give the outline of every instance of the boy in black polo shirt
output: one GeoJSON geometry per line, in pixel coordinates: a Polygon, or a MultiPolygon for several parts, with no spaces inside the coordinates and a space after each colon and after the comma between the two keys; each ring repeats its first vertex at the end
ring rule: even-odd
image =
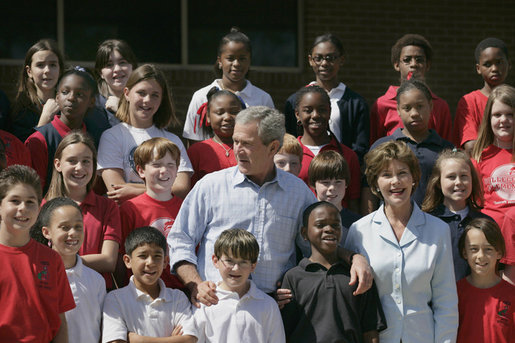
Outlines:
{"type": "Polygon", "coordinates": [[[386,329],[386,323],[375,285],[366,293],[356,296],[352,294],[357,286],[349,286],[350,278],[349,274],[350,266],[337,258],[337,250],[341,235],[341,218],[338,210],[332,203],[322,201],[310,205],[303,213],[302,236],[311,243],[311,257],[302,259],[299,265],[286,273],[283,280],[282,288],[291,289],[293,297],[291,302],[285,305],[282,314],[287,340],[293,342],[378,342],[378,331],[386,329]]]}

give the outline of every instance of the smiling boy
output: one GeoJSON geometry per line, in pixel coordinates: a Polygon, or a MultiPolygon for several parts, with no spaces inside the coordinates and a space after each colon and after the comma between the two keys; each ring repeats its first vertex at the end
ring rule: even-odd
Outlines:
{"type": "Polygon", "coordinates": [[[166,288],[160,277],[169,260],[166,254],[167,248],[166,239],[157,229],[150,227],[142,227],[134,230],[130,233],[125,242],[126,253],[123,258],[125,265],[132,270],[133,275],[128,286],[111,292],[106,297],[103,312],[103,335],[102,342],[153,342],[152,337],[167,337],[166,342],[197,342],[194,337],[181,335],[181,326],[190,316],[190,303],[182,291],[166,288]]]}
{"type": "MultiPolygon", "coordinates": [[[[166,238],[172,226],[182,203],[182,199],[172,194],[171,189],[177,175],[177,169],[180,159],[180,149],[166,138],[156,137],[142,143],[134,152],[134,160],[138,174],[145,182],[146,192],[123,203],[120,208],[122,223],[122,242],[134,228],[145,226],[151,226],[158,229],[166,238]]],[[[167,268],[161,277],[168,288],[179,288],[183,287],[182,283],[167,268]]],[[[121,280],[122,284],[126,284],[127,280],[121,280]]]]}
{"type": "Polygon", "coordinates": [[[215,290],[219,300],[218,304],[210,306],[203,305],[195,311],[192,322],[184,328],[184,334],[194,335],[202,342],[226,342],[230,343],[251,342],[278,343],[285,342],[284,332],[278,306],[274,299],[258,289],[254,283],[249,277],[255,269],[259,252],[259,246],[254,236],[246,230],[240,229],[230,229],[221,233],[214,246],[213,263],[218,270],[222,278],[215,290]]]}

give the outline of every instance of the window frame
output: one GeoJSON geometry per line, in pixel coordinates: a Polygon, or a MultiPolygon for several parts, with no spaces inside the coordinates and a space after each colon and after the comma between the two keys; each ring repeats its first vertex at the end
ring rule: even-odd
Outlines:
{"type": "MultiPolygon", "coordinates": [[[[207,71],[212,71],[213,65],[188,64],[188,0],[181,0],[181,63],[177,64],[159,63],[154,64],[163,70],[168,70],[172,71],[176,70],[207,71]]],[[[299,73],[303,71],[305,59],[304,52],[304,0],[297,0],[297,58],[298,67],[286,67],[252,66],[252,70],[263,72],[299,73]]],[[[57,40],[58,46],[61,51],[65,52],[65,21],[64,0],[57,0],[57,40]]],[[[0,59],[0,65],[12,66],[23,64],[23,59],[0,59]]],[[[82,65],[89,68],[94,68],[94,61],[85,61],[69,60],[66,64],[75,65],[82,65]]]]}

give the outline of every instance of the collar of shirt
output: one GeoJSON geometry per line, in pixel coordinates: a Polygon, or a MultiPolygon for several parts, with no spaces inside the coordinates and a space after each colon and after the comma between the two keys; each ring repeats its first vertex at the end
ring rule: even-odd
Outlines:
{"type": "Polygon", "coordinates": [[[96,204],[96,198],[95,194],[93,190],[90,190],[87,194],[83,201],[81,202],[80,206],[81,208],[89,206],[95,206],[96,204]]]}
{"type": "MultiPolygon", "coordinates": [[[[345,92],[346,88],[346,86],[344,83],[340,82],[337,87],[334,88],[329,91],[328,94],[331,100],[335,99],[336,100],[340,100],[345,92]]],[[[316,85],[316,81],[313,81],[309,83],[308,86],[311,86],[316,85]]]]}
{"type": "Polygon", "coordinates": [[[145,299],[151,302],[159,301],[166,302],[170,302],[173,300],[169,292],[166,291],[166,286],[163,281],[159,277],[158,281],[160,289],[159,295],[156,299],[152,299],[148,294],[141,291],[135,286],[134,280],[134,276],[131,276],[130,281],[128,286],[132,293],[134,297],[135,298],[139,300],[141,299],[145,300],[145,299]]]}
{"type": "Polygon", "coordinates": [[[351,268],[346,263],[340,260],[335,263],[328,269],[324,266],[316,262],[313,262],[308,259],[310,258],[304,258],[298,263],[299,267],[300,267],[306,271],[313,272],[322,271],[326,272],[331,271],[335,269],[346,268],[351,268]]]}
{"type": "Polygon", "coordinates": [[[413,210],[409,220],[403,233],[400,241],[398,242],[393,232],[393,231],[384,211],[384,204],[382,204],[374,214],[372,220],[373,224],[381,237],[394,243],[397,245],[402,246],[406,245],[421,236],[421,231],[427,223],[423,213],[415,202],[412,201],[413,210]]]}
{"type": "MultiPolygon", "coordinates": [[[[397,95],[397,91],[399,87],[400,86],[395,86],[391,85],[388,89],[386,93],[385,92],[385,97],[390,100],[396,100],[397,95]]],[[[434,101],[438,99],[438,96],[437,96],[430,90],[433,102],[434,101]]]]}
{"type": "Polygon", "coordinates": [[[422,142],[418,143],[417,143],[403,133],[402,128],[397,128],[392,134],[391,136],[396,140],[402,140],[417,145],[422,144],[426,145],[433,144],[441,146],[444,144],[442,138],[438,135],[434,129],[428,129],[429,131],[429,135],[422,142]]]}
{"type": "Polygon", "coordinates": [[[81,258],[77,253],[76,258],[76,264],[74,267],[66,269],[66,273],[68,276],[69,277],[73,275],[77,275],[78,278],[80,278],[82,274],[83,270],[83,263],[81,258]]]}
{"type": "Polygon", "coordinates": [[[227,299],[232,298],[240,300],[240,301],[249,298],[260,299],[264,299],[264,293],[258,291],[257,287],[253,281],[249,279],[250,285],[249,289],[240,299],[238,293],[236,292],[230,291],[222,289],[218,286],[216,292],[219,299],[227,299]]]}
{"type": "MultiPolygon", "coordinates": [[[[238,166],[234,167],[232,182],[232,187],[235,188],[238,186],[243,186],[249,184],[254,187],[261,188],[253,182],[245,175],[240,172],[238,166]]],[[[277,182],[278,186],[285,190],[284,179],[284,171],[279,169],[274,166],[275,173],[275,177],[271,180],[264,183],[261,187],[265,186],[265,185],[277,182]]]]}
{"type": "MultiPolygon", "coordinates": [[[[60,115],[55,115],[53,121],[52,119],[52,124],[61,136],[63,137],[72,131],[72,130],[63,123],[60,119],[60,115]]],[[[81,131],[84,132],[86,132],[86,128],[83,122],[82,124],[81,131]]]]}
{"type": "MultiPolygon", "coordinates": [[[[324,145],[320,150],[319,152],[325,151],[328,150],[334,150],[341,153],[340,147],[341,149],[340,143],[333,137],[331,137],[331,139],[329,143],[324,145]]],[[[314,158],[315,156],[311,150],[305,145],[301,142],[302,136],[299,136],[297,139],[303,149],[303,154],[311,157],[314,158]]]]}

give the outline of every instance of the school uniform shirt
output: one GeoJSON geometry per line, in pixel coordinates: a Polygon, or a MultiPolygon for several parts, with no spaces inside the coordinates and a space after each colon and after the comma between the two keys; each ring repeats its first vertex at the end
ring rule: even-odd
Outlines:
{"type": "Polygon", "coordinates": [[[459,326],[457,343],[485,342],[486,343],[515,343],[515,287],[504,280],[502,280],[496,285],[492,287],[483,289],[472,286],[465,277],[457,283],[459,302],[459,326]]]}
{"type": "Polygon", "coordinates": [[[223,342],[228,343],[278,343],[285,342],[284,330],[280,313],[276,301],[256,287],[255,283],[249,280],[250,286],[249,291],[240,298],[238,293],[225,290],[217,286],[216,293],[219,300],[216,305],[208,306],[203,305],[198,309],[194,309],[193,318],[183,328],[183,335],[191,335],[198,338],[198,342],[215,343],[223,342]]]}
{"type": "Polygon", "coordinates": [[[366,293],[356,296],[352,294],[358,285],[350,286],[350,267],[340,260],[327,269],[322,265],[303,258],[298,265],[285,274],[281,287],[292,291],[293,298],[281,311],[287,337],[292,342],[321,343],[356,342],[363,342],[363,333],[371,331],[380,331],[386,328],[386,323],[375,284],[366,293]]]}
{"type": "Polygon", "coordinates": [[[430,212],[430,214],[442,220],[449,225],[451,237],[453,261],[456,281],[461,279],[470,273],[470,269],[467,261],[460,256],[458,245],[459,240],[466,226],[475,218],[485,218],[493,221],[492,218],[480,212],[474,210],[467,207],[468,212],[462,220],[460,214],[451,212],[445,205],[441,204],[434,210],[430,212]]]}
{"type": "Polygon", "coordinates": [[[503,226],[502,224],[501,229],[505,242],[506,252],[505,256],[501,260],[501,262],[510,265],[515,266],[515,206],[510,209],[507,212],[504,219],[503,226]]]}
{"type": "Polygon", "coordinates": [[[401,128],[397,128],[391,135],[378,139],[371,147],[370,150],[374,149],[379,145],[385,142],[394,140],[405,142],[409,148],[413,151],[418,160],[421,172],[419,183],[415,191],[412,195],[412,199],[420,206],[422,203],[426,193],[427,184],[432,173],[432,170],[440,152],[446,149],[453,149],[454,145],[448,141],[440,137],[435,130],[429,128],[429,133],[428,137],[419,143],[406,136],[401,128]]]}
{"type": "MultiPolygon", "coordinates": [[[[102,250],[102,246],[105,240],[109,240],[114,241],[121,246],[124,242],[122,239],[122,229],[120,217],[120,212],[117,204],[112,200],[97,194],[90,190],[80,205],[83,217],[84,229],[84,241],[79,251],[79,255],[100,254],[102,250]]],[[[103,273],[107,289],[112,289],[114,286],[110,273],[103,273]]]]}
{"type": "Polygon", "coordinates": [[[490,146],[483,150],[479,163],[474,158],[472,161],[476,169],[483,184],[484,194],[484,207],[481,211],[493,218],[500,227],[503,224],[505,212],[515,205],[515,161],[513,161],[513,154],[512,149],[503,149],[491,144],[490,146]]]}
{"type": "MultiPolygon", "coordinates": [[[[403,124],[397,110],[397,104],[396,97],[399,86],[390,86],[385,94],[377,99],[371,110],[370,117],[370,145],[380,138],[392,134],[398,128],[403,128],[403,124]]],[[[433,108],[429,122],[428,127],[434,129],[440,137],[450,141],[452,130],[451,131],[452,122],[449,107],[446,101],[438,97],[433,92],[432,95],[433,108]]]]}
{"type": "Polygon", "coordinates": [[[143,180],[138,175],[134,161],[134,152],[139,145],[145,141],[155,137],[162,137],[167,139],[174,143],[179,149],[181,154],[177,172],[193,172],[186,150],[181,140],[174,134],[164,129],[159,129],[153,125],[148,128],[136,128],[128,124],[123,122],[105,131],[101,137],[98,154],[98,166],[97,170],[109,169],[110,168],[123,170],[125,183],[143,183],[143,180]]]}
{"type": "Polygon", "coordinates": [[[133,332],[139,335],[154,337],[166,337],[170,336],[174,328],[178,325],[184,325],[186,320],[191,316],[190,302],[182,291],[166,288],[162,280],[158,279],[160,290],[159,296],[154,300],[147,294],[136,288],[132,276],[129,285],[123,288],[112,291],[108,293],[104,301],[103,314],[102,342],[105,343],[117,340],[121,340],[126,341],[129,332],[133,332]]]}
{"type": "Polygon", "coordinates": [[[212,138],[199,142],[195,143],[188,148],[187,152],[193,167],[194,171],[191,182],[192,189],[196,182],[209,173],[234,166],[237,164],[232,146],[222,143],[215,142],[212,138]]]}
{"type": "Polygon", "coordinates": [[[0,138],[3,142],[5,146],[5,150],[7,166],[18,164],[27,166],[31,167],[31,155],[29,150],[17,137],[6,131],[0,129],[0,138]]]}
{"type": "Polygon", "coordinates": [[[439,219],[424,212],[414,203],[412,213],[399,242],[384,212],[384,205],[374,212],[359,220],[351,226],[344,248],[363,254],[369,261],[385,315],[388,328],[380,333],[380,342],[385,343],[424,343],[446,343],[455,342],[458,324],[458,315],[456,286],[452,261],[452,253],[451,240],[448,225],[439,219]]]}
{"type": "MultiPolygon", "coordinates": [[[[348,164],[350,173],[350,182],[346,190],[346,193],[343,200],[343,205],[347,206],[349,201],[352,200],[359,199],[361,195],[361,177],[359,160],[355,152],[346,146],[340,143],[333,137],[330,142],[322,147],[319,152],[332,150],[341,154],[348,164]]],[[[315,155],[310,149],[301,142],[302,136],[299,136],[297,139],[301,146],[303,151],[302,165],[301,170],[298,176],[300,178],[309,186],[309,181],[308,174],[309,166],[315,155]]]]}
{"type": "MultiPolygon", "coordinates": [[[[331,114],[329,124],[331,130],[340,142],[353,150],[358,156],[361,164],[369,146],[370,120],[369,107],[365,99],[344,84],[340,82],[338,86],[334,88],[328,93],[331,103],[331,114]]],[[[285,106],[285,119],[286,131],[296,137],[300,135],[297,131],[297,121],[295,113],[296,92],[287,99],[285,106]]],[[[317,83],[313,81],[308,85],[313,85],[317,83]]]]}
{"type": "Polygon", "coordinates": [[[457,147],[461,147],[468,141],[477,139],[478,130],[483,118],[486,105],[488,98],[478,89],[463,96],[458,103],[454,120],[453,133],[453,142],[457,147]]]}
{"type": "MultiPolygon", "coordinates": [[[[41,132],[37,131],[30,135],[25,142],[25,146],[30,150],[32,168],[36,170],[40,178],[43,190],[46,192],[50,183],[52,175],[51,171],[54,165],[49,163],[50,159],[52,160],[58,145],[65,136],[72,131],[72,130],[61,121],[59,115],[56,115],[52,121],[38,129],[43,130],[48,133],[48,136],[44,136],[41,132]]],[[[86,132],[86,128],[84,124],[82,124],[82,132],[86,132]]]]}
{"type": "Polygon", "coordinates": [[[102,308],[106,292],[104,279],[101,275],[92,269],[84,265],[80,256],[77,256],[76,266],[66,269],[66,273],[76,306],[75,308],[65,313],[68,329],[68,336],[70,342],[84,343],[99,342],[101,335],[101,330],[102,308]]]}
{"type": "Polygon", "coordinates": [[[212,260],[215,241],[222,232],[228,228],[244,228],[255,236],[260,247],[257,265],[251,277],[259,289],[267,293],[275,291],[277,282],[281,280],[285,272],[296,265],[296,243],[305,255],[309,254],[309,246],[300,236],[302,213],[305,208],[316,201],[313,193],[298,177],[274,167],[276,177],[260,186],[248,179],[236,166],[208,174],[198,182],[185,199],[167,239],[170,250],[170,264],[172,268],[177,262],[184,261],[195,264],[202,280],[221,281],[221,275],[213,265],[212,260]],[[198,255],[194,248],[198,245],[198,255]]]}
{"type": "MultiPolygon", "coordinates": [[[[162,201],[152,198],[146,192],[142,194],[126,201],[120,206],[120,210],[122,225],[122,242],[126,242],[125,241],[130,232],[137,228],[145,226],[151,226],[157,229],[166,237],[171,229],[183,201],[180,197],[174,196],[169,201],[162,201]]],[[[171,288],[184,288],[184,286],[177,276],[171,273],[169,267],[166,267],[160,278],[165,282],[166,287],[171,288]]],[[[125,254],[125,248],[122,244],[121,249],[122,253],[125,254]]],[[[129,278],[132,274],[131,270],[127,269],[129,278]]]]}
{"type": "Polygon", "coordinates": [[[2,261],[2,271],[0,275],[0,341],[5,342],[35,342],[48,343],[54,338],[60,328],[61,322],[59,315],[74,308],[75,304],[73,296],[70,289],[61,257],[53,250],[31,239],[28,243],[21,247],[9,247],[0,244],[0,261],[2,261]]]}
{"type": "MultiPolygon", "coordinates": [[[[183,137],[191,140],[202,141],[211,137],[205,130],[205,122],[200,124],[200,115],[197,114],[198,109],[205,103],[207,102],[207,94],[212,87],[217,87],[221,90],[221,79],[215,79],[211,84],[200,89],[195,92],[190,103],[187,111],[183,133],[183,137]]],[[[245,104],[247,108],[251,106],[266,106],[274,109],[274,104],[270,95],[261,89],[255,86],[248,80],[246,80],[246,85],[243,90],[234,92],[245,104]]]]}

